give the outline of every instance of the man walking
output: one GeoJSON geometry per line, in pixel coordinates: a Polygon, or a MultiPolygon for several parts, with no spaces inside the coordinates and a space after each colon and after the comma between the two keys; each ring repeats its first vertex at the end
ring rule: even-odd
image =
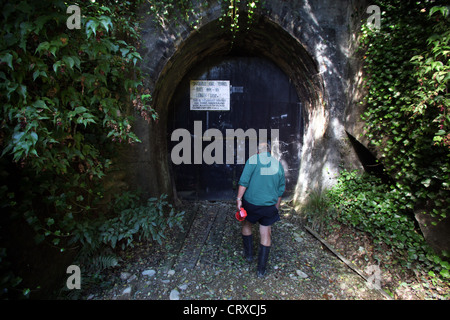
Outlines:
{"type": "Polygon", "coordinates": [[[282,196],[285,190],[285,178],[283,166],[269,153],[270,147],[267,143],[261,143],[258,147],[258,152],[247,160],[238,184],[237,207],[239,211],[242,206],[247,212],[247,217],[242,223],[242,235],[245,257],[250,263],[253,259],[252,236],[252,225],[259,222],[260,242],[258,256],[258,261],[257,276],[261,278],[265,275],[267,262],[271,246],[271,226],[280,219],[278,211],[282,196]]]}

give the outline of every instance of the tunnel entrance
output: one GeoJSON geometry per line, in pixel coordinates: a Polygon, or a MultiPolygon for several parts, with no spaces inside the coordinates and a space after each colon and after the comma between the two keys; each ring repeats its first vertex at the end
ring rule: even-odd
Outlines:
{"type": "MultiPolygon", "coordinates": [[[[309,185],[320,167],[312,157],[312,151],[320,147],[322,142],[315,143],[315,137],[323,134],[326,117],[323,80],[316,62],[298,39],[265,16],[258,16],[250,29],[238,32],[234,38],[219,20],[214,20],[193,31],[170,52],[164,60],[152,93],[153,105],[159,116],[159,121],[146,127],[146,136],[149,142],[138,160],[150,164],[154,170],[136,176],[136,181],[147,180],[150,194],[167,193],[175,198],[216,199],[230,199],[234,194],[244,163],[231,165],[222,164],[174,163],[171,158],[174,147],[181,140],[171,141],[175,129],[184,129],[193,141],[195,124],[201,123],[202,130],[217,129],[223,136],[228,129],[254,130],[267,129],[270,140],[271,129],[279,129],[281,161],[285,169],[288,182],[286,196],[296,196],[303,191],[298,185],[309,185]],[[217,84],[227,81],[229,109],[211,110],[190,110],[190,86],[193,81],[209,80],[217,84]],[[310,174],[308,163],[314,164],[314,173],[310,174]]],[[[203,149],[210,145],[211,141],[201,141],[203,149]]],[[[191,149],[196,145],[192,140],[191,149]]],[[[149,87],[153,85],[149,77],[149,87]]],[[[248,158],[250,151],[243,158],[248,158]]]]}
{"type": "MultiPolygon", "coordinates": [[[[190,162],[178,164],[171,163],[173,176],[178,196],[185,199],[220,200],[232,198],[237,193],[238,182],[246,160],[256,152],[250,140],[255,138],[247,135],[244,150],[238,150],[244,146],[233,137],[227,136],[227,129],[242,129],[245,133],[249,129],[259,132],[263,129],[267,130],[267,139],[272,142],[272,146],[284,168],[286,177],[286,197],[294,192],[299,173],[303,133],[302,106],[295,87],[290,79],[280,68],[267,58],[234,53],[230,55],[210,57],[199,63],[188,72],[177,87],[173,96],[168,117],[168,132],[181,128],[185,129],[193,135],[196,130],[193,125],[200,123],[203,132],[209,129],[218,129],[224,139],[233,139],[233,163],[218,163],[208,164],[203,161],[199,163],[190,162]],[[200,96],[205,96],[201,103],[216,102],[207,91],[220,91],[213,86],[219,81],[230,88],[224,99],[229,98],[226,111],[222,106],[209,106],[201,110],[192,105],[193,90],[201,91],[200,96]],[[206,87],[194,87],[200,79],[206,87]]],[[[223,157],[230,157],[226,148],[226,140],[221,144],[223,157]]],[[[180,142],[172,141],[169,134],[169,152],[180,142]]],[[[195,144],[191,143],[191,155],[201,150],[194,150],[195,144]]],[[[211,142],[203,140],[202,150],[211,142]]],[[[213,96],[224,98],[212,92],[213,96]]],[[[265,138],[258,135],[258,139],[265,138]]]]}

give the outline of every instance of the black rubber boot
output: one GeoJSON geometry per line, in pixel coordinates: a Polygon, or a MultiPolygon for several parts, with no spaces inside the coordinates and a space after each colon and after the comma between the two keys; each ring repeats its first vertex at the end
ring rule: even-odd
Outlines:
{"type": "Polygon", "coordinates": [[[258,258],[258,262],[257,273],[258,278],[263,278],[266,272],[266,266],[268,259],[270,251],[271,246],[265,246],[261,244],[259,246],[258,258]]]}
{"type": "Polygon", "coordinates": [[[253,260],[253,236],[251,235],[247,235],[249,236],[242,235],[243,242],[244,252],[245,259],[249,262],[252,262],[253,260]]]}

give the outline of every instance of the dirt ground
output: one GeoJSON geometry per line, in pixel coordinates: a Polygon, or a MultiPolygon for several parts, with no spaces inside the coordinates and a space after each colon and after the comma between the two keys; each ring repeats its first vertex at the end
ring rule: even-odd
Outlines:
{"type": "MultiPolygon", "coordinates": [[[[176,229],[172,230],[162,245],[155,243],[142,243],[127,251],[119,252],[121,260],[119,266],[102,272],[102,281],[84,284],[78,298],[90,300],[238,300],[385,300],[387,295],[382,294],[340,260],[310,233],[304,227],[304,220],[287,204],[283,204],[281,210],[281,220],[272,227],[272,244],[265,279],[256,278],[257,262],[247,263],[243,258],[240,224],[234,217],[235,207],[234,202],[220,202],[198,201],[196,202],[184,202],[181,210],[185,210],[184,230],[176,229]]],[[[381,267],[379,277],[381,286],[395,299],[448,299],[449,293],[448,287],[431,287],[418,282],[413,273],[398,275],[391,269],[385,270],[381,267]]],[[[371,255],[369,237],[339,225],[335,225],[333,231],[323,234],[329,243],[362,270],[375,263],[371,255]]],[[[259,240],[258,227],[254,226],[254,254],[256,257],[259,240]]]]}

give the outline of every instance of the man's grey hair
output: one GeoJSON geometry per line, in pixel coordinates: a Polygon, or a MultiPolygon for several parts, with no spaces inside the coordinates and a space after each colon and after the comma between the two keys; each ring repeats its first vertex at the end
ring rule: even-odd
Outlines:
{"type": "Polygon", "coordinates": [[[271,152],[271,149],[270,142],[261,142],[263,143],[259,143],[258,148],[258,153],[267,152],[271,152]]]}

